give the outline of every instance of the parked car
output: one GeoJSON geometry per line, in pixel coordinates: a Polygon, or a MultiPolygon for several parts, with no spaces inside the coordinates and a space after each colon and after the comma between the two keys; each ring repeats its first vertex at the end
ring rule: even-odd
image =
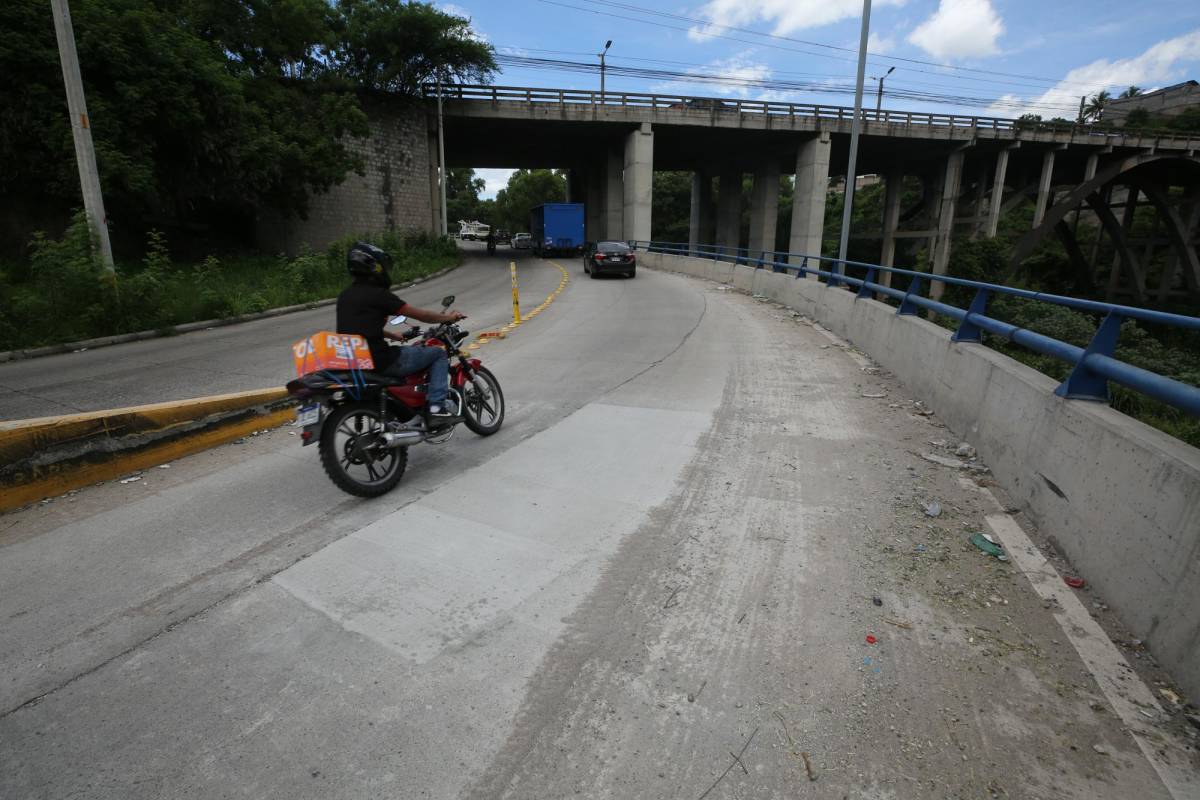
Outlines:
{"type": "Polygon", "coordinates": [[[531,249],[531,240],[532,238],[530,233],[522,232],[521,233],[517,233],[512,236],[511,245],[514,249],[531,249]]]}
{"type": "Polygon", "coordinates": [[[631,278],[636,277],[636,259],[635,254],[631,247],[623,242],[608,241],[588,242],[585,246],[584,259],[584,271],[594,279],[603,274],[621,274],[631,278]]]}

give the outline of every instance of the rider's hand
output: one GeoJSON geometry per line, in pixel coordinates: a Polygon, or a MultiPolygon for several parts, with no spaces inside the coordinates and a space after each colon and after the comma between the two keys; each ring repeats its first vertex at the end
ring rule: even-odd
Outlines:
{"type": "Polygon", "coordinates": [[[455,322],[466,319],[467,315],[457,311],[451,311],[446,314],[449,322],[455,322]]]}

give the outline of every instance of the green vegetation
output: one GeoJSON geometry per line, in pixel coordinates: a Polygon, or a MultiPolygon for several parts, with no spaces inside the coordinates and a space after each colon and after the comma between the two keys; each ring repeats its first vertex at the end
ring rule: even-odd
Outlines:
{"type": "MultiPolygon", "coordinates": [[[[248,244],[255,214],[265,208],[303,217],[312,193],[327,190],[364,165],[348,143],[368,133],[362,95],[376,91],[409,98],[434,76],[466,81],[485,81],[496,68],[492,47],[473,35],[468,21],[427,3],[378,0],[72,0],[71,7],[100,174],[117,257],[139,259],[149,228],[167,231],[174,246],[198,253],[248,244]]],[[[6,230],[4,258],[29,258],[23,246],[34,229],[64,230],[81,199],[50,6],[43,0],[8,0],[0,4],[0,109],[0,230],[6,230]]]]}
{"type": "Polygon", "coordinates": [[[483,180],[476,177],[472,169],[453,168],[448,171],[447,192],[448,217],[452,226],[459,220],[481,221],[510,232],[528,231],[530,209],[545,203],[564,202],[566,195],[566,172],[559,170],[535,169],[518,169],[511,175],[505,188],[500,190],[494,200],[481,200],[479,194],[484,188],[483,180]]]}
{"type": "Polygon", "coordinates": [[[397,260],[391,276],[395,282],[405,282],[457,263],[459,255],[454,242],[425,234],[405,235],[394,232],[344,237],[321,252],[305,252],[294,258],[255,256],[221,260],[212,256],[195,265],[176,264],[170,259],[164,235],[154,230],[148,234],[143,261],[118,263],[116,282],[106,276],[96,255],[89,227],[81,213],[59,240],[36,234],[28,263],[0,271],[0,351],[137,331],[160,329],[187,322],[236,316],[333,297],[348,284],[344,255],[354,241],[364,239],[387,249],[397,260]]]}

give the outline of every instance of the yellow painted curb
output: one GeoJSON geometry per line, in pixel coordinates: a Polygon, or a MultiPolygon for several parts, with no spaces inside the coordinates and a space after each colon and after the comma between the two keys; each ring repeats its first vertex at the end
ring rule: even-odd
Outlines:
{"type": "MultiPolygon", "coordinates": [[[[514,321],[504,326],[500,330],[506,334],[514,332],[521,326],[523,322],[527,322],[544,310],[563,292],[569,281],[569,271],[557,263],[547,260],[552,265],[559,269],[562,275],[559,285],[537,306],[524,315],[522,322],[514,321]]],[[[470,351],[477,350],[481,346],[497,337],[486,337],[481,335],[476,340],[464,349],[470,351]]]]}
{"type": "Polygon", "coordinates": [[[47,474],[29,483],[7,487],[0,494],[0,513],[51,497],[61,495],[72,490],[172,461],[229,442],[258,430],[277,427],[294,419],[295,409],[288,407],[180,437],[167,442],[118,455],[110,461],[53,465],[47,468],[47,474]]]}
{"type": "Polygon", "coordinates": [[[165,429],[213,415],[261,405],[285,399],[288,393],[282,388],[272,388],[217,395],[193,399],[67,415],[0,422],[0,464],[13,463],[50,447],[65,445],[98,436],[110,438],[165,429]]]}
{"type": "Polygon", "coordinates": [[[284,389],[272,388],[118,409],[0,423],[0,463],[8,467],[0,477],[0,513],[48,497],[162,463],[236,439],[252,431],[281,425],[295,415],[284,389]],[[38,463],[38,455],[54,450],[58,461],[38,463]],[[113,444],[124,445],[126,449],[113,449],[113,444]],[[289,402],[288,407],[278,408],[280,402],[289,402]],[[191,430],[198,422],[202,427],[191,430]],[[143,445],[138,437],[146,437],[143,445]]]}

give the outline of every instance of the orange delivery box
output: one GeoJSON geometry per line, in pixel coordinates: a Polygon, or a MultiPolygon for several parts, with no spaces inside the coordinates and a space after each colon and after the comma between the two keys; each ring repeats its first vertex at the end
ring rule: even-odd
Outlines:
{"type": "Polygon", "coordinates": [[[373,369],[373,363],[369,348],[364,338],[358,335],[319,331],[293,344],[292,348],[297,375],[301,376],[314,371],[322,370],[373,369]]]}

